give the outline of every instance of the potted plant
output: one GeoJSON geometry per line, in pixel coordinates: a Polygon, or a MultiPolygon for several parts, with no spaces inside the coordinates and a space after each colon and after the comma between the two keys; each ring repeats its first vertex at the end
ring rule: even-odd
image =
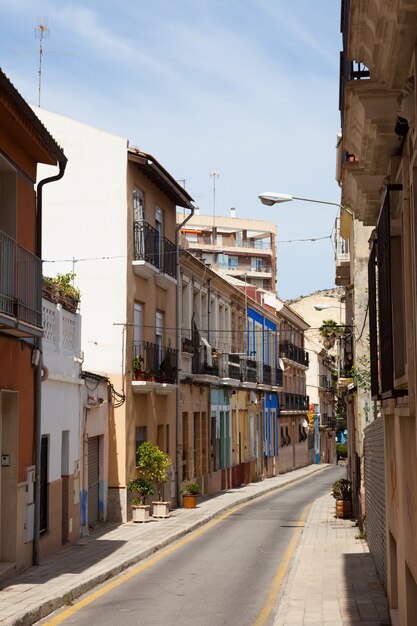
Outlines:
{"type": "Polygon", "coordinates": [[[324,320],[322,324],[319,329],[323,344],[326,349],[330,349],[334,346],[336,339],[342,336],[346,331],[345,327],[339,324],[333,320],[324,320]]]}
{"type": "Polygon", "coordinates": [[[145,380],[145,373],[143,369],[144,360],[142,356],[138,355],[134,357],[132,364],[134,375],[134,379],[137,380],[145,380]]]}
{"type": "Polygon", "coordinates": [[[332,488],[332,495],[336,501],[336,518],[350,518],[352,513],[351,501],[352,491],[351,481],[347,479],[339,479],[333,483],[332,488]]]}
{"type": "Polygon", "coordinates": [[[45,293],[53,294],[56,299],[51,301],[57,301],[67,310],[73,313],[76,313],[81,295],[79,289],[75,287],[72,283],[75,277],[75,273],[59,274],[53,278],[44,277],[43,282],[44,287],[43,288],[45,293]]]}
{"type": "Polygon", "coordinates": [[[46,299],[51,302],[56,303],[58,302],[58,289],[54,279],[43,275],[42,280],[42,297],[46,299]]]}
{"type": "Polygon", "coordinates": [[[150,513],[149,514],[150,506],[146,504],[146,497],[155,494],[155,489],[151,482],[141,475],[128,483],[127,488],[129,491],[138,493],[140,497],[134,497],[131,499],[132,513],[132,518],[134,522],[145,522],[149,521],[150,513]]]}
{"type": "Polygon", "coordinates": [[[169,502],[164,500],[164,488],[165,484],[168,480],[168,469],[172,463],[169,455],[164,452],[156,445],[149,442],[144,442],[139,446],[137,451],[138,455],[138,463],[137,468],[140,473],[153,483],[155,483],[158,500],[153,502],[152,517],[164,518],[169,516],[169,502]]]}
{"type": "Polygon", "coordinates": [[[192,508],[196,508],[197,501],[197,497],[200,493],[200,488],[198,482],[191,482],[185,486],[181,492],[183,499],[183,507],[188,509],[192,508]]]}

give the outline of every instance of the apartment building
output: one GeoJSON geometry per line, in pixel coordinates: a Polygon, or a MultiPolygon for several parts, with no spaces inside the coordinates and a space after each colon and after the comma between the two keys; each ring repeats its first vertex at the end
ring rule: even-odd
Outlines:
{"type": "Polygon", "coordinates": [[[56,190],[45,195],[44,236],[46,243],[44,257],[52,263],[45,265],[48,273],[75,270],[77,285],[82,293],[81,310],[83,321],[82,347],[85,369],[108,378],[112,387],[112,403],[109,428],[110,442],[107,510],[109,520],[125,521],[130,517],[129,495],[125,486],[135,474],[137,446],[145,439],[156,443],[171,456],[173,463],[170,480],[164,496],[169,500],[176,500],[176,452],[177,447],[176,408],[177,335],[176,328],[177,269],[176,262],[176,207],[191,209],[191,197],[152,155],[129,146],[126,139],[41,109],[35,109],[40,118],[49,124],[66,148],[69,156],[68,178],[56,185],[56,190]],[[135,378],[134,370],[139,363],[145,374],[143,381],[135,378]]]}
{"type": "MultiPolygon", "coordinates": [[[[277,226],[271,222],[261,220],[237,218],[235,209],[231,209],[230,217],[203,215],[197,210],[181,231],[186,241],[187,249],[195,256],[221,275],[234,278],[268,291],[276,292],[276,236],[277,226]]],[[[177,214],[177,223],[182,221],[182,214],[177,214]]]]}
{"type": "Polygon", "coordinates": [[[48,131],[34,114],[4,73],[0,71],[0,354],[0,425],[2,449],[2,460],[0,470],[0,578],[9,577],[39,560],[39,546],[41,422],[42,329],[42,193],[53,181],[41,180],[34,192],[39,163],[60,167],[57,178],[65,174],[66,156],[48,131]]]}
{"type": "MultiPolygon", "coordinates": [[[[417,609],[417,540],[414,528],[417,515],[417,480],[413,470],[417,453],[416,390],[417,353],[416,346],[416,160],[416,81],[417,7],[415,3],[376,1],[372,5],[361,0],[345,0],[342,4],[343,53],[341,58],[340,105],[342,126],[340,179],[342,188],[342,204],[354,212],[349,235],[357,241],[368,234],[360,228],[372,229],[368,247],[367,287],[357,283],[356,274],[351,275],[355,297],[366,288],[369,296],[366,309],[369,322],[369,364],[361,373],[370,375],[371,395],[375,410],[368,411],[369,421],[364,434],[364,479],[367,535],[370,548],[382,580],[386,585],[392,623],[407,626],[415,624],[417,609]]],[[[350,245],[350,254],[357,255],[350,245]]],[[[357,467],[356,478],[361,474],[357,467]]]]}
{"type": "Polygon", "coordinates": [[[223,489],[234,487],[278,472],[279,436],[278,389],[282,387],[282,373],[278,361],[277,322],[275,315],[257,303],[186,251],[181,252],[182,301],[181,308],[181,413],[183,480],[197,479],[200,483],[203,493],[215,493],[223,489]]]}

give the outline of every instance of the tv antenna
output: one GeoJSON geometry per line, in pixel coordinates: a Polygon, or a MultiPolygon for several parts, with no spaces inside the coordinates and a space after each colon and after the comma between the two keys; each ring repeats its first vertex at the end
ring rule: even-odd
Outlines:
{"type": "Polygon", "coordinates": [[[41,17],[43,18],[38,17],[35,29],[35,38],[39,38],[39,58],[38,81],[38,107],[40,107],[41,97],[41,90],[42,70],[43,48],[43,40],[50,37],[49,18],[41,17]]]}
{"type": "Polygon", "coordinates": [[[216,204],[216,180],[219,176],[219,172],[214,171],[210,173],[210,177],[214,178],[213,179],[213,248],[215,245],[215,226],[216,204]]]}

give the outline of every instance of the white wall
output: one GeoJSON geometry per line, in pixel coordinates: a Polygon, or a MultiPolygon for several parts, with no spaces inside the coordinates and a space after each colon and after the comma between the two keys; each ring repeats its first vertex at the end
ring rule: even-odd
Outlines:
{"type": "Polygon", "coordinates": [[[80,352],[80,330],[81,324],[80,315],[66,311],[60,306],[43,299],[43,319],[45,330],[43,342],[43,362],[46,367],[44,371],[47,377],[42,383],[41,428],[42,435],[49,435],[49,454],[48,483],[61,478],[61,475],[72,475],[79,464],[80,454],[80,437],[81,393],[84,383],[80,378],[80,363],[76,360],[80,352]],[[62,450],[63,431],[68,431],[68,454],[62,450]]]}
{"type": "MultiPolygon", "coordinates": [[[[62,180],[46,185],[43,191],[43,242],[44,274],[54,276],[58,273],[76,272],[75,285],[81,289],[81,310],[83,317],[82,349],[85,356],[84,369],[107,374],[121,372],[122,352],[122,327],[113,324],[126,322],[126,250],[127,238],[134,231],[126,224],[127,208],[127,140],[122,138],[38,108],[33,109],[63,149],[68,159],[66,171],[62,180]]],[[[56,168],[40,166],[38,172],[38,180],[56,173],[56,168]]]]}

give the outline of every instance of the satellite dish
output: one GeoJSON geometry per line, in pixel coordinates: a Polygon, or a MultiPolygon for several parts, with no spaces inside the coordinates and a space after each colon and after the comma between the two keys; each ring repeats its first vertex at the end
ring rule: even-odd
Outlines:
{"type": "Polygon", "coordinates": [[[279,358],[279,361],[278,361],[280,369],[284,371],[285,367],[284,368],[284,363],[282,358],[279,358]]]}

